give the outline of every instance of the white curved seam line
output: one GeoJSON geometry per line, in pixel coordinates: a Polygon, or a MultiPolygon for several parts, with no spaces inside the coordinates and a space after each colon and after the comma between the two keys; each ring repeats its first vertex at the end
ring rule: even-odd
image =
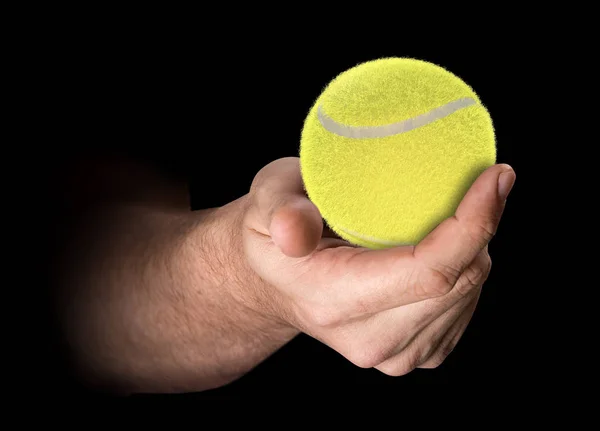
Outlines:
{"type": "Polygon", "coordinates": [[[372,138],[383,138],[407,132],[422,127],[442,118],[446,117],[459,110],[477,103],[475,99],[469,97],[462,98],[449,102],[426,113],[398,122],[380,126],[349,126],[337,122],[327,115],[323,110],[323,106],[319,105],[317,113],[318,118],[323,127],[330,132],[344,137],[357,139],[372,138]]]}

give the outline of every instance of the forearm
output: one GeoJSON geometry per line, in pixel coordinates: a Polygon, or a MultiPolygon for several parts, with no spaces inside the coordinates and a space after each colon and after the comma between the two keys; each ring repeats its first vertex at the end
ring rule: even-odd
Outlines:
{"type": "Polygon", "coordinates": [[[193,213],[185,210],[143,203],[132,204],[121,201],[95,210],[81,221],[76,234],[77,239],[65,255],[63,273],[64,289],[60,297],[62,319],[78,370],[85,381],[93,385],[106,386],[124,391],[161,392],[203,390],[223,385],[236,379],[262,361],[298,333],[266,313],[257,312],[261,294],[260,280],[240,260],[241,253],[232,252],[239,244],[235,238],[236,206],[244,204],[241,200],[223,208],[193,213]],[[245,290],[253,293],[247,304],[241,292],[245,290]]]}

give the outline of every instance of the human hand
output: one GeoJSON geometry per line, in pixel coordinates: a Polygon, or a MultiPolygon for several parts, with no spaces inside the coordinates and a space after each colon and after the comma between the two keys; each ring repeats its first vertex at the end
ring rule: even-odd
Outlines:
{"type": "Polygon", "coordinates": [[[298,158],[285,158],[274,161],[265,167],[255,176],[248,199],[243,224],[243,241],[246,258],[251,267],[276,293],[277,302],[272,308],[289,324],[326,344],[360,367],[377,369],[391,376],[404,375],[416,368],[433,368],[439,366],[456,345],[470,321],[491,266],[487,245],[495,233],[503,211],[506,197],[514,181],[514,172],[508,165],[494,165],[481,174],[463,199],[454,216],[444,221],[417,245],[374,250],[353,246],[337,237],[324,226],[320,213],[304,193],[298,158]]]}

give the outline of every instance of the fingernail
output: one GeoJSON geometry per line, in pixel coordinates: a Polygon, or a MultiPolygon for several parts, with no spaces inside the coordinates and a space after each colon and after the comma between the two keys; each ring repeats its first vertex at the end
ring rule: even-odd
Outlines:
{"type": "Polygon", "coordinates": [[[507,169],[499,175],[498,182],[498,190],[499,196],[502,201],[506,200],[514,184],[516,177],[515,173],[509,165],[505,165],[507,169]]]}

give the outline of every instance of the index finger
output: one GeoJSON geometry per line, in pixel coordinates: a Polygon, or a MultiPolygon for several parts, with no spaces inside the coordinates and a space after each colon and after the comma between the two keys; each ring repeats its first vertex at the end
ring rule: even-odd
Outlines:
{"type": "Polygon", "coordinates": [[[441,275],[447,281],[449,286],[453,286],[462,272],[488,244],[495,234],[503,212],[507,195],[514,183],[516,176],[513,169],[509,165],[499,164],[489,168],[478,177],[464,197],[456,211],[454,216],[445,220],[439,225],[414,248],[413,255],[417,260],[425,265],[428,270],[432,270],[441,275]]]}

